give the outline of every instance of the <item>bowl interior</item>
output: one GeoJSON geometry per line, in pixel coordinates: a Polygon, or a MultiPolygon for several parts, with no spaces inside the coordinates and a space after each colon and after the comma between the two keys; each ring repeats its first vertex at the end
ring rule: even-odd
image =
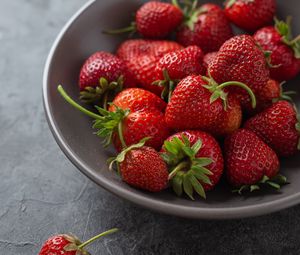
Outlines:
{"type": "MultiPolygon", "coordinates": [[[[282,161],[281,168],[283,174],[287,176],[291,183],[283,188],[281,192],[261,192],[245,197],[232,194],[228,186],[222,183],[216,190],[209,192],[207,200],[198,199],[194,202],[184,198],[178,198],[170,191],[166,191],[159,194],[153,194],[140,191],[130,187],[122,182],[115,173],[108,171],[106,163],[107,157],[113,154],[113,149],[107,150],[102,148],[101,141],[93,132],[90,119],[68,105],[59,95],[56,89],[58,84],[62,84],[69,94],[74,98],[78,98],[78,76],[81,65],[89,55],[99,50],[114,52],[119,43],[127,37],[123,36],[109,36],[102,33],[103,29],[122,27],[129,23],[133,12],[143,1],[133,0],[111,0],[109,1],[92,1],[76,14],[59,36],[49,56],[45,71],[44,90],[44,100],[48,121],[56,139],[63,150],[73,163],[78,166],[81,171],[103,187],[120,196],[152,209],[186,217],[203,218],[231,218],[257,215],[277,210],[297,203],[300,198],[300,174],[298,169],[300,164],[300,158],[296,156],[282,161]]],[[[300,33],[300,18],[297,10],[300,10],[300,2],[296,0],[289,0],[288,5],[282,0],[278,0],[278,15],[281,19],[288,15],[293,15],[294,34],[300,33]]],[[[298,91],[299,79],[287,83],[286,89],[298,91]]],[[[224,1],[209,1],[220,4],[224,1]]],[[[300,101],[296,96],[297,105],[300,101]]]]}

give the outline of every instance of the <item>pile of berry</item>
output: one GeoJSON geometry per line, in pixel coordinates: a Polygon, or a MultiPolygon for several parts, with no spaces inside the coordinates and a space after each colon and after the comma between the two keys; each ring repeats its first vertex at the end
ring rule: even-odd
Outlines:
{"type": "Polygon", "coordinates": [[[95,105],[97,113],[89,111],[71,99],[60,85],[57,89],[68,102],[82,112],[94,119],[93,128],[97,130],[96,134],[104,139],[105,147],[112,143],[119,154],[110,161],[110,170],[115,164],[123,181],[137,188],[157,193],[171,186],[177,195],[185,194],[194,200],[194,192],[205,198],[205,192],[214,189],[224,173],[229,183],[237,192],[258,190],[263,187],[271,187],[278,189],[286,182],[286,178],[279,173],[280,167],[279,157],[287,157],[296,153],[299,140],[300,125],[297,119],[297,110],[290,97],[291,92],[284,93],[281,88],[283,81],[293,80],[300,71],[300,37],[292,38],[289,17],[286,23],[274,18],[276,10],[275,0],[226,0],[225,9],[210,3],[198,6],[197,1],[184,1],[180,3],[173,0],[172,3],[150,1],[141,6],[136,13],[135,21],[127,28],[106,32],[113,34],[124,32],[135,32],[144,38],[126,40],[118,48],[115,54],[99,51],[88,58],[82,67],[79,80],[80,98],[83,102],[95,105]],[[241,35],[234,35],[230,23],[231,22],[246,32],[241,35]]]}

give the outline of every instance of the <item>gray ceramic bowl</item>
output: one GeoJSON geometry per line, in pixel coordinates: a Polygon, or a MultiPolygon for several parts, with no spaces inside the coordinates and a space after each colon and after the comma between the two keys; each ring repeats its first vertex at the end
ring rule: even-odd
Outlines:
{"type": "MultiPolygon", "coordinates": [[[[61,98],[56,89],[58,84],[63,84],[68,93],[74,98],[78,98],[78,74],[83,61],[91,54],[98,50],[114,51],[119,43],[125,38],[108,36],[101,33],[102,29],[121,27],[129,23],[132,14],[142,1],[134,0],[114,0],[106,1],[101,0],[89,2],[74,15],[60,33],[52,48],[47,61],[44,74],[43,94],[45,110],[50,127],[56,140],[63,151],[67,156],[84,174],[104,188],[119,196],[149,209],[179,216],[202,219],[218,219],[239,218],[260,215],[276,211],[296,204],[300,202],[300,173],[299,169],[300,161],[299,156],[282,161],[282,171],[292,183],[283,188],[281,192],[270,192],[264,193],[258,192],[254,195],[245,197],[232,194],[227,186],[222,184],[215,190],[209,193],[206,201],[199,199],[192,201],[185,198],[178,198],[170,191],[166,191],[159,194],[153,194],[134,189],[122,182],[115,173],[107,171],[106,159],[112,153],[102,148],[100,139],[93,134],[90,119],[71,107],[61,98]]],[[[278,0],[278,14],[280,18],[289,15],[293,15],[294,33],[300,33],[300,18],[299,14],[300,6],[299,0],[292,0],[288,1],[278,0]]],[[[296,81],[289,83],[288,88],[299,91],[296,81]]],[[[219,3],[223,1],[209,1],[219,3]]]]}

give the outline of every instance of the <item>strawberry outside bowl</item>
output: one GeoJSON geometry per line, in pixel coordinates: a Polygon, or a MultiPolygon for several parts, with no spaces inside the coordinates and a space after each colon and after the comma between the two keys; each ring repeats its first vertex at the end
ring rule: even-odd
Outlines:
{"type": "MultiPolygon", "coordinates": [[[[131,15],[143,1],[135,0],[118,0],[102,1],[90,1],[84,6],[72,17],[59,34],[49,54],[44,71],[43,90],[44,107],[50,128],[59,146],[66,155],[80,171],[102,187],[118,196],[149,209],[177,216],[200,219],[224,219],[248,217],[266,214],[298,204],[300,200],[300,159],[297,155],[291,158],[281,160],[281,170],[291,183],[277,192],[273,191],[261,191],[241,196],[232,193],[230,188],[223,180],[214,191],[208,192],[206,201],[198,197],[194,202],[184,197],[178,197],[170,190],[155,194],[141,191],[131,187],[121,181],[116,173],[108,171],[106,159],[114,154],[113,149],[103,149],[101,143],[101,139],[94,135],[91,125],[92,120],[67,104],[57,91],[57,85],[62,84],[71,97],[78,98],[78,78],[80,68],[86,58],[96,51],[101,50],[113,52],[126,36],[110,36],[102,33],[103,29],[123,27],[130,22],[131,15]]],[[[294,34],[300,34],[300,17],[298,13],[300,6],[299,0],[291,0],[287,2],[282,0],[277,0],[278,7],[277,15],[284,20],[287,15],[293,15],[293,28],[294,34]]],[[[290,90],[300,91],[298,87],[300,83],[299,78],[289,82],[286,88],[290,90]]],[[[295,101],[299,107],[300,98],[296,96],[295,101]]],[[[211,1],[221,5],[222,1],[211,1]]],[[[199,1],[204,3],[209,1],[199,1]]]]}

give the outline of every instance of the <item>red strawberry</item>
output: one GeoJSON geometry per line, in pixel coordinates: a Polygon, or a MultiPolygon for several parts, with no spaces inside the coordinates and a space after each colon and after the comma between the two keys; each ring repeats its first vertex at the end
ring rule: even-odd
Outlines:
{"type": "Polygon", "coordinates": [[[130,39],[132,40],[127,40],[121,44],[117,50],[117,56],[126,61],[130,61],[136,59],[134,58],[140,57],[146,55],[150,55],[155,57],[159,59],[160,58],[165,54],[171,52],[181,49],[182,49],[182,46],[177,43],[172,41],[160,40],[152,40],[134,39],[130,39]]]}
{"type": "Polygon", "coordinates": [[[96,114],[84,108],[78,104],[68,96],[61,86],[58,86],[58,91],[65,99],[69,103],[75,108],[94,119],[94,123],[93,128],[99,130],[95,133],[100,137],[104,138],[104,142],[106,146],[110,144],[113,138],[116,149],[119,151],[123,148],[139,142],[142,138],[147,137],[151,138],[145,143],[149,146],[158,149],[162,146],[164,139],[169,136],[169,130],[164,120],[164,114],[155,109],[150,109],[146,111],[131,112],[128,110],[124,110],[120,108],[116,108],[114,112],[110,112],[97,106],[96,107],[100,114],[96,114]]]}
{"type": "Polygon", "coordinates": [[[205,53],[203,60],[204,66],[207,71],[207,69],[208,67],[217,55],[218,52],[210,52],[206,54],[205,53]]]}
{"type": "Polygon", "coordinates": [[[110,34],[115,34],[127,32],[137,32],[144,37],[149,38],[163,38],[167,36],[172,32],[180,25],[183,18],[183,14],[181,10],[178,6],[169,3],[165,3],[158,1],[149,1],[141,6],[136,13],[135,22],[132,22],[131,26],[123,29],[111,30],[106,32],[110,34]]]}
{"type": "Polygon", "coordinates": [[[148,91],[138,88],[129,88],[120,92],[114,99],[111,106],[109,107],[109,111],[115,111],[116,107],[118,107],[124,110],[128,109],[132,112],[143,110],[148,110],[155,109],[161,112],[164,112],[166,107],[166,103],[160,98],[154,94],[148,91]]]}
{"type": "Polygon", "coordinates": [[[112,168],[112,163],[117,162],[119,171],[122,177],[123,181],[130,185],[134,187],[152,192],[157,192],[161,191],[167,187],[168,181],[168,172],[167,165],[161,157],[159,153],[150,147],[144,146],[145,142],[145,139],[139,143],[127,148],[120,153],[112,162],[110,168],[112,168]]]}
{"type": "Polygon", "coordinates": [[[270,63],[272,66],[270,69],[270,73],[272,78],[279,81],[286,81],[294,78],[300,71],[300,38],[299,36],[293,40],[291,31],[290,18],[285,22],[276,20],[276,24],[275,27],[265,27],[259,30],[255,33],[254,38],[257,41],[264,51],[270,52],[270,63]]]}
{"type": "Polygon", "coordinates": [[[238,99],[233,95],[229,95],[227,100],[228,102],[227,109],[222,111],[221,117],[218,120],[216,124],[213,129],[212,128],[210,132],[215,136],[219,136],[217,137],[228,135],[232,133],[236,130],[241,126],[242,118],[242,111],[240,103],[238,99]]]}
{"type": "Polygon", "coordinates": [[[201,196],[205,198],[205,191],[213,189],[218,182],[223,172],[223,158],[221,150],[216,140],[210,135],[204,132],[194,130],[196,131],[184,131],[171,136],[166,140],[162,149],[162,156],[172,171],[169,176],[171,180],[171,184],[176,194],[180,196],[184,192],[193,200],[193,189],[201,196]]]}
{"type": "Polygon", "coordinates": [[[134,80],[132,78],[123,60],[107,52],[99,51],[94,54],[87,59],[81,69],[80,73],[79,84],[81,92],[80,97],[83,101],[88,102],[95,102],[100,100],[106,98],[111,91],[120,91],[124,85],[126,87],[131,87],[135,86],[134,80]]]}
{"type": "Polygon", "coordinates": [[[164,87],[163,96],[164,97],[169,94],[169,98],[175,87],[175,82],[184,78],[190,75],[196,74],[197,75],[201,74],[205,74],[205,70],[203,64],[203,52],[199,47],[195,46],[189,46],[187,48],[169,53],[166,54],[161,58],[156,66],[157,77],[157,81],[156,83],[160,86],[164,87]]]}
{"type": "Polygon", "coordinates": [[[276,4],[275,0],[225,0],[225,12],[227,17],[236,25],[243,29],[250,31],[254,31],[268,24],[272,23],[273,18],[275,14],[276,8],[276,4]]]}
{"type": "Polygon", "coordinates": [[[253,115],[258,113],[264,110],[273,104],[274,101],[285,98],[285,99],[292,100],[288,97],[286,97],[282,91],[281,84],[278,82],[274,80],[270,79],[264,87],[256,93],[256,99],[257,103],[255,109],[252,108],[250,102],[243,106],[248,114],[253,115]]]}
{"type": "Polygon", "coordinates": [[[300,125],[297,119],[297,114],[295,108],[288,102],[284,101],[280,101],[275,103],[269,108],[248,120],[245,125],[245,128],[252,130],[255,133],[263,140],[281,156],[290,156],[296,153],[300,135],[299,136],[300,125]]]}
{"type": "MultiPolygon", "coordinates": [[[[269,79],[269,70],[267,66],[264,54],[256,44],[253,38],[249,35],[238,35],[225,42],[212,62],[209,66],[208,71],[215,81],[219,83],[230,81],[239,81],[249,86],[252,90],[254,94],[263,89],[269,79]]],[[[230,92],[234,92],[239,96],[242,106],[245,106],[249,100],[249,96],[239,88],[229,88],[230,92]]]]}
{"type": "Polygon", "coordinates": [[[285,178],[281,176],[277,176],[279,169],[279,161],[275,152],[269,147],[257,136],[251,131],[244,129],[239,129],[225,139],[225,163],[227,170],[227,177],[230,183],[237,188],[239,193],[244,190],[249,189],[251,191],[261,188],[258,186],[264,183],[272,186],[277,189],[280,188],[281,181],[286,182],[285,178]]]}
{"type": "Polygon", "coordinates": [[[196,8],[192,9],[188,15],[189,19],[185,23],[179,30],[177,33],[177,41],[184,46],[195,45],[199,46],[204,52],[210,52],[219,50],[219,49],[224,42],[233,36],[232,30],[230,25],[222,9],[216,5],[212,4],[203,4],[200,8],[196,8]]]}
{"type": "Polygon", "coordinates": [[[138,57],[127,62],[128,69],[131,71],[135,78],[138,85],[145,89],[150,91],[159,96],[160,96],[163,90],[163,88],[152,83],[157,80],[156,79],[156,74],[155,70],[158,60],[158,58],[154,56],[150,55],[145,55],[138,57]]]}
{"type": "Polygon", "coordinates": [[[100,235],[96,236],[89,240],[84,243],[80,243],[82,242],[76,237],[72,235],[68,235],[64,234],[57,235],[50,238],[44,243],[39,254],[40,255],[89,255],[90,253],[85,250],[84,247],[99,238],[115,232],[119,230],[115,228],[110,230],[109,230],[100,234],[100,235]]]}
{"type": "MultiPolygon", "coordinates": [[[[127,146],[138,143],[142,138],[147,137],[151,137],[151,139],[146,142],[146,145],[158,150],[162,146],[163,142],[170,134],[169,129],[166,124],[163,113],[156,110],[147,110],[129,113],[126,117],[121,115],[119,121],[122,121],[122,126],[123,140],[127,146]]],[[[119,135],[114,131],[113,142],[115,147],[117,151],[122,151],[122,142],[119,135]]],[[[100,129],[104,126],[101,123],[99,127],[100,129]]],[[[115,129],[118,127],[116,125],[115,129]]],[[[119,112],[118,110],[115,112],[119,112]]],[[[94,127],[97,128],[97,126],[94,127]]]]}
{"type": "Polygon", "coordinates": [[[250,93],[253,100],[253,104],[255,105],[255,97],[251,91],[243,84],[234,82],[225,83],[220,85],[216,84],[214,80],[199,76],[192,75],[185,78],[179,83],[173,93],[170,101],[167,106],[165,116],[166,122],[169,127],[177,130],[192,129],[199,129],[211,132],[216,129],[216,125],[222,117],[224,109],[223,104],[226,106],[227,99],[226,98],[226,94],[222,89],[227,86],[232,85],[236,85],[241,86],[246,89],[250,93]]]}

